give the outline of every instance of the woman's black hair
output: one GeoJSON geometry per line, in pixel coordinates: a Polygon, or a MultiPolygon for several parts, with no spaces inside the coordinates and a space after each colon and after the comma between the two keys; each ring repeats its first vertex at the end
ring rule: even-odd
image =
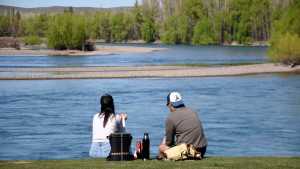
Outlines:
{"type": "Polygon", "coordinates": [[[110,116],[115,114],[115,110],[114,106],[113,97],[111,95],[107,94],[106,94],[102,96],[101,97],[100,102],[101,106],[101,110],[100,115],[104,114],[104,121],[103,126],[105,129],[105,127],[110,116]]]}

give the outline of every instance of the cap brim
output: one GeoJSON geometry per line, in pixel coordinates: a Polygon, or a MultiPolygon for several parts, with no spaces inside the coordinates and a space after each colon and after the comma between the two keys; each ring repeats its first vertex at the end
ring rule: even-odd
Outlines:
{"type": "Polygon", "coordinates": [[[171,102],[171,103],[173,107],[177,107],[184,104],[183,101],[178,101],[176,102],[171,102]]]}

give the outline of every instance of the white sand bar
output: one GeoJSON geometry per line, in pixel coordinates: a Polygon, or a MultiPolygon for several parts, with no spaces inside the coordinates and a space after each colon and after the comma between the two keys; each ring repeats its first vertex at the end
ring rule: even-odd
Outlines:
{"type": "Polygon", "coordinates": [[[18,50],[11,48],[0,48],[0,57],[3,56],[96,56],[117,54],[132,53],[146,53],[158,51],[167,50],[167,48],[155,47],[151,47],[131,46],[117,46],[101,45],[97,45],[95,51],[89,51],[69,50],[57,50],[47,49],[35,50],[24,48],[18,50]]]}
{"type": "Polygon", "coordinates": [[[86,79],[109,78],[145,78],[168,77],[194,77],[217,76],[223,76],[246,75],[252,74],[273,73],[286,73],[290,72],[299,73],[300,71],[300,65],[293,68],[277,64],[268,63],[266,64],[257,64],[251,65],[233,66],[211,67],[200,67],[178,66],[153,66],[131,67],[64,67],[56,68],[50,67],[40,68],[11,68],[7,67],[0,68],[0,80],[22,80],[65,79],[86,79]]]}

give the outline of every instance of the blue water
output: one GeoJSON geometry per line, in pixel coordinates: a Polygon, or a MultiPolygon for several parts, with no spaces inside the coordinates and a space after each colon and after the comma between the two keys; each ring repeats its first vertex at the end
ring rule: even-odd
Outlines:
{"type": "Polygon", "coordinates": [[[215,64],[238,63],[262,63],[267,62],[266,52],[267,48],[263,47],[231,47],[209,46],[183,46],[185,45],[171,46],[148,45],[145,47],[162,47],[167,48],[167,50],[145,53],[132,53],[95,56],[46,56],[42,57],[30,56],[0,56],[0,67],[52,67],[75,66],[133,66],[171,64],[215,64]]]}
{"type": "Polygon", "coordinates": [[[144,132],[149,132],[151,140],[151,155],[156,156],[157,147],[164,133],[164,122],[169,110],[165,106],[167,93],[175,89],[182,93],[186,105],[197,111],[203,123],[209,144],[207,154],[211,156],[300,156],[300,75],[273,75],[263,75],[224,77],[185,78],[151,79],[122,79],[76,80],[18,81],[0,81],[0,160],[15,159],[75,159],[88,157],[88,153],[91,139],[91,123],[93,114],[99,110],[99,98],[101,94],[109,93],[114,96],[117,112],[127,112],[129,117],[127,125],[134,138],[142,137],[144,132]]]}

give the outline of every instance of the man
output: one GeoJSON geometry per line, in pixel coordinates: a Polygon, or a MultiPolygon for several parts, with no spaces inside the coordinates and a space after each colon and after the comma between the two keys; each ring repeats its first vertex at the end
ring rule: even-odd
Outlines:
{"type": "Polygon", "coordinates": [[[170,111],[170,113],[166,120],[165,125],[166,129],[165,130],[165,137],[161,144],[159,148],[160,153],[162,153],[171,147],[182,143],[191,144],[201,153],[202,159],[206,151],[207,144],[207,140],[205,136],[201,121],[199,119],[197,113],[186,107],[183,102],[181,95],[177,92],[171,92],[167,97],[167,105],[170,111]]]}

